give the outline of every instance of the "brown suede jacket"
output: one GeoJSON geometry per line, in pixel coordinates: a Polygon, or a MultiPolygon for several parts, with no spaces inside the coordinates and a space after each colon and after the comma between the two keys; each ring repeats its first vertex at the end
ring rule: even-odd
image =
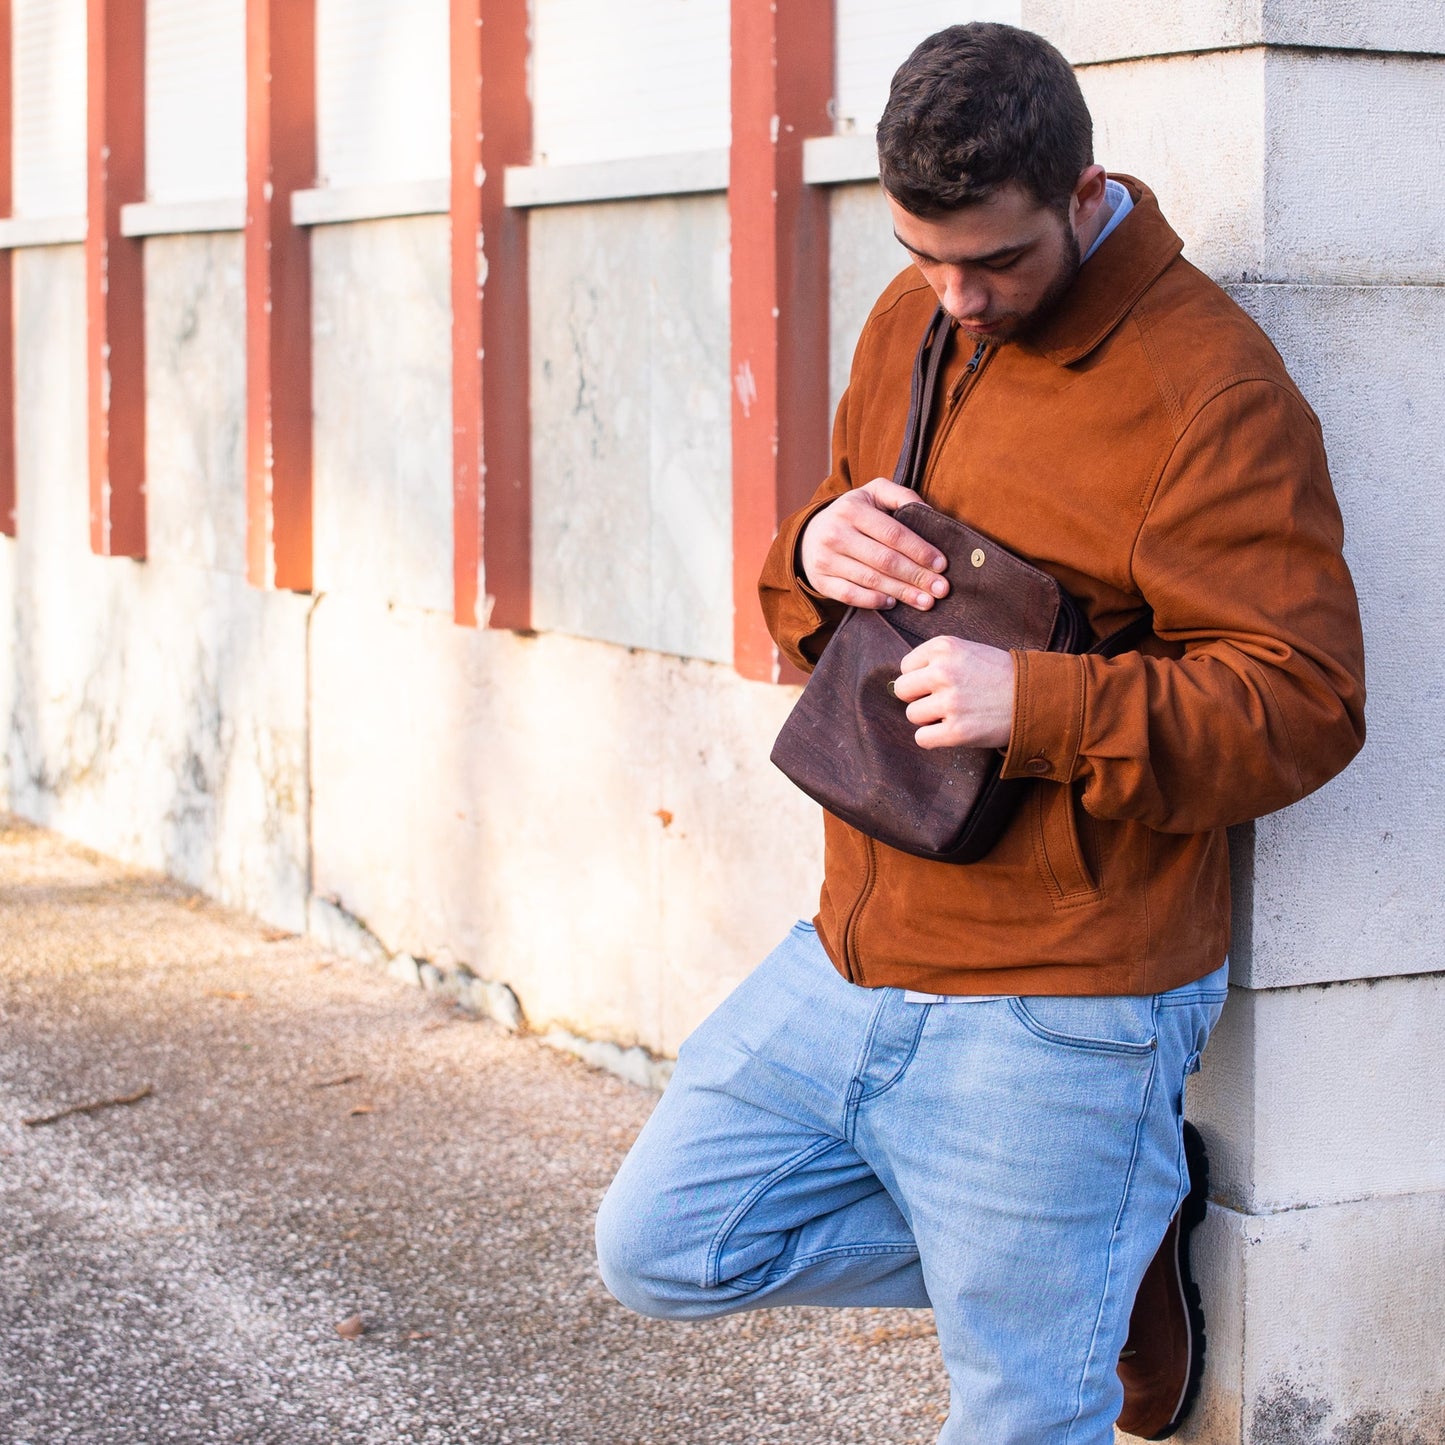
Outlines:
{"type": "MultiPolygon", "coordinates": [[[[819,935],[837,967],[854,982],[959,994],[1146,994],[1182,985],[1218,967],[1229,947],[1229,879],[1225,827],[1291,804],[1338,773],[1363,745],[1363,652],[1358,612],[1318,423],[1262,331],[1213,283],[1181,257],[1182,245],[1145,186],[1122,176],[1136,206],[1084,266],[1061,305],[1026,342],[988,348],[975,373],[964,373],[973,346],[950,341],[922,497],[1051,572],[1082,604],[1099,636],[1153,607],[1156,633],[1141,650],[1114,657],[1016,653],[1015,715],[1003,774],[1035,780],[1024,808],[986,859],[966,866],[931,862],[888,849],[827,815],[819,935]]],[[[832,471],[810,504],[782,525],[759,585],[769,629],[785,653],[806,670],[817,658],[845,609],[806,592],[797,573],[796,544],[810,516],[849,487],[892,475],[907,414],[911,361],[937,300],[911,266],[883,293],[864,328],[834,428],[832,471]]]]}

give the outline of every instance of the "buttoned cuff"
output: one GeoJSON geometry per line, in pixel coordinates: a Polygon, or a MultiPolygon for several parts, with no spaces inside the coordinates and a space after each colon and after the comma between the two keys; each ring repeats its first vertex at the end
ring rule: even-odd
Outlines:
{"type": "Polygon", "coordinates": [[[1080,655],[1014,650],[1015,682],[1013,724],[1001,774],[1005,778],[1037,778],[1069,783],[1077,776],[1083,725],[1085,689],[1085,662],[1080,655]]]}

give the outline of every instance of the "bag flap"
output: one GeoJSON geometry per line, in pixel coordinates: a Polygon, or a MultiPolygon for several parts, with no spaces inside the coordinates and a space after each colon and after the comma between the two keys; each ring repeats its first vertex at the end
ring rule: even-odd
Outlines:
{"type": "Polygon", "coordinates": [[[938,548],[948,559],[949,594],[924,612],[901,603],[888,611],[888,620],[895,628],[922,641],[940,635],[956,636],[1004,649],[1049,650],[1064,602],[1062,589],[1056,580],[984,534],[926,504],[909,503],[894,514],[900,523],[938,548]]]}

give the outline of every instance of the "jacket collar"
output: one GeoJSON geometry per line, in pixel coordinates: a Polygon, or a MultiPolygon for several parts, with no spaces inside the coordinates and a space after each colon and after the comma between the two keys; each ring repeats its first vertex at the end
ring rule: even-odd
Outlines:
{"type": "Polygon", "coordinates": [[[1151,190],[1130,176],[1116,174],[1111,177],[1124,185],[1134,200],[1133,210],[1083,267],[1055,311],[1019,346],[1040,354],[1064,367],[1087,356],[1112,332],[1183,249],[1183,243],[1165,219],[1151,190]]]}

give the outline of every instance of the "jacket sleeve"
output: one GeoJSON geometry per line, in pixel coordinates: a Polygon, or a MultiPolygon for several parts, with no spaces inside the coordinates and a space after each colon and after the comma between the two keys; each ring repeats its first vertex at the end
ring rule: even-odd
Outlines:
{"type": "Polygon", "coordinates": [[[785,655],[803,671],[810,671],[847,609],[845,605],[820,596],[804,583],[797,555],[801,534],[812,517],[852,486],[846,451],[848,392],[840,401],[833,428],[833,467],[808,504],[784,519],[768,553],[759,580],[759,596],[767,628],[785,655]]]}
{"type": "Polygon", "coordinates": [[[1015,714],[1003,775],[1082,782],[1082,806],[1099,818],[1135,820],[1166,832],[1199,832],[1255,818],[1299,799],[1341,771],[1364,743],[1364,666],[1358,606],[1342,549],[1342,527],[1316,419],[1295,393],[1272,378],[1236,380],[1204,403],[1186,424],[1162,470],[1135,544],[1132,567],[1137,590],[1155,611],[1155,635],[1175,644],[1176,658],[1132,653],[1112,658],[1017,652],[1015,714]]]}

